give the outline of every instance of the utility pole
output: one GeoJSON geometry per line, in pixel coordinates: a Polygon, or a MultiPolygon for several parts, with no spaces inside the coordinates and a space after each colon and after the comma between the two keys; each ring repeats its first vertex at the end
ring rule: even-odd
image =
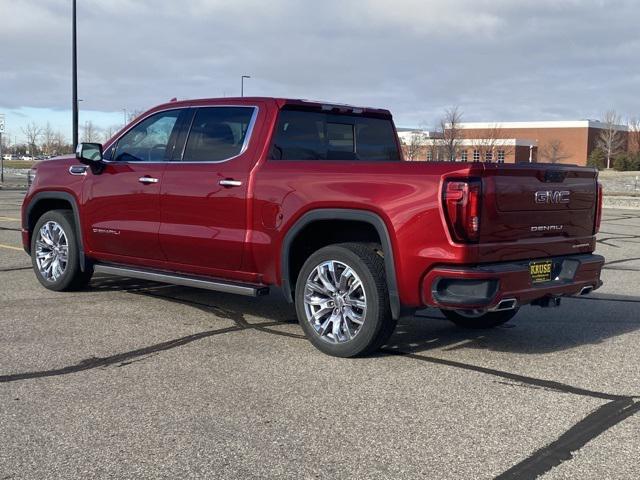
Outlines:
{"type": "Polygon", "coordinates": [[[76,19],[76,0],[72,0],[72,112],[73,118],[72,123],[73,147],[76,148],[78,144],[78,103],[77,80],[77,42],[76,19]]]}
{"type": "Polygon", "coordinates": [[[241,97],[245,96],[244,95],[244,91],[243,86],[245,77],[247,79],[251,78],[250,76],[246,75],[242,75],[241,78],[241,97]]]}

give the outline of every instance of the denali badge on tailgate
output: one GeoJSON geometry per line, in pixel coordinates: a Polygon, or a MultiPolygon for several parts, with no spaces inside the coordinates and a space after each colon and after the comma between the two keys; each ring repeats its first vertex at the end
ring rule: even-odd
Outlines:
{"type": "Polygon", "coordinates": [[[546,190],[542,191],[536,191],[534,194],[535,202],[539,204],[554,204],[569,203],[570,199],[570,191],[557,191],[546,190]]]}
{"type": "Polygon", "coordinates": [[[537,226],[531,226],[530,229],[533,232],[545,232],[562,231],[564,226],[562,225],[541,225],[537,226]]]}

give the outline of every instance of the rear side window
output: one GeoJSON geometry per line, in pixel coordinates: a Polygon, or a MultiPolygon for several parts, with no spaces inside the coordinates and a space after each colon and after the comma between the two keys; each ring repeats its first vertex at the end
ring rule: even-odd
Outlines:
{"type": "Polygon", "coordinates": [[[255,111],[255,107],[202,107],[196,112],[187,141],[183,161],[210,161],[217,162],[229,159],[242,153],[249,128],[255,111]]]}
{"type": "Polygon", "coordinates": [[[349,160],[372,161],[399,161],[400,159],[394,131],[391,120],[350,115],[343,115],[297,110],[281,110],[270,156],[276,160],[349,160]]]}

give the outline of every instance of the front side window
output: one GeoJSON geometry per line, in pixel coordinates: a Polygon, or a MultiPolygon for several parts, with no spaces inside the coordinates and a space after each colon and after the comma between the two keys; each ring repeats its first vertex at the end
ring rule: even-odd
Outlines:
{"type": "Polygon", "coordinates": [[[204,161],[217,162],[227,160],[242,153],[249,127],[255,111],[255,107],[204,107],[198,109],[193,120],[186,145],[183,161],[204,161]]]}
{"type": "Polygon", "coordinates": [[[168,145],[172,144],[177,120],[182,110],[177,109],[158,113],[147,118],[135,126],[120,138],[117,143],[113,157],[114,161],[136,162],[151,161],[165,161],[169,160],[172,152],[168,145]]]}
{"type": "Polygon", "coordinates": [[[391,120],[387,119],[325,113],[302,110],[285,110],[280,112],[270,156],[275,160],[348,160],[371,161],[396,161],[400,160],[396,138],[391,120]]]}

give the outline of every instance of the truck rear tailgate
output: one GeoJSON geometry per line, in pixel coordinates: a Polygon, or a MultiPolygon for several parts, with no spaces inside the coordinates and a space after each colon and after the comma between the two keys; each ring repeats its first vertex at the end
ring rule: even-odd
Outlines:
{"type": "Polygon", "coordinates": [[[504,164],[486,164],[483,174],[483,202],[481,216],[479,245],[481,258],[492,257],[496,260],[581,253],[592,250],[597,198],[597,172],[593,169],[583,167],[535,164],[512,165],[504,164]],[[502,251],[498,257],[491,254],[498,248],[502,251]]]}

